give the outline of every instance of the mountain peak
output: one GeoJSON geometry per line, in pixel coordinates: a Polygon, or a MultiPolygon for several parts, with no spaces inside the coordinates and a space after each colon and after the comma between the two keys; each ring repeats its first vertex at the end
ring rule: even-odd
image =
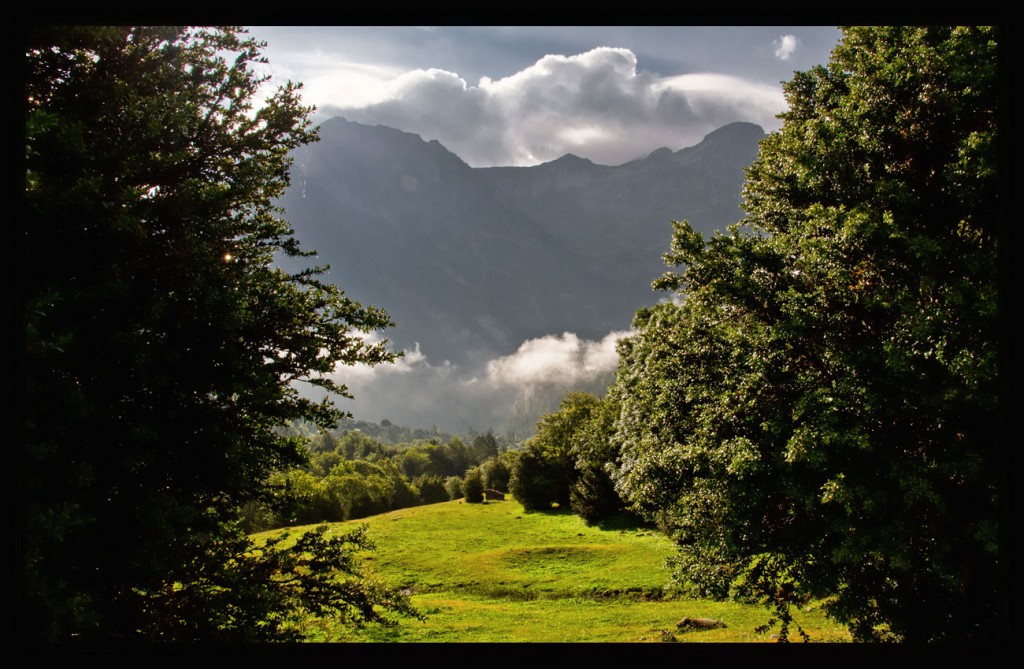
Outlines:
{"type": "Polygon", "coordinates": [[[662,147],[653,151],[645,157],[648,159],[659,159],[664,157],[671,156],[674,152],[670,149],[666,147],[662,147]]]}
{"type": "Polygon", "coordinates": [[[719,128],[707,134],[701,142],[725,140],[731,141],[740,140],[761,139],[765,134],[764,130],[757,124],[746,122],[733,122],[719,128]]]}
{"type": "Polygon", "coordinates": [[[584,164],[593,165],[594,163],[589,159],[578,156],[572,153],[568,153],[553,161],[548,164],[572,165],[573,164],[584,164]]]}
{"type": "Polygon", "coordinates": [[[320,123],[319,128],[321,139],[343,144],[350,148],[359,147],[357,151],[365,156],[376,155],[382,157],[398,155],[398,147],[402,147],[402,151],[409,151],[424,155],[439,157],[448,164],[457,168],[470,169],[461,158],[447,148],[436,139],[425,140],[421,135],[380,124],[371,125],[349,120],[342,116],[335,116],[320,123]]]}

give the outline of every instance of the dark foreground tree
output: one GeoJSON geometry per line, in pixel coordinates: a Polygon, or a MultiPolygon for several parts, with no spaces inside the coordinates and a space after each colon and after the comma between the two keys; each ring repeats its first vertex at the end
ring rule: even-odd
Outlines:
{"type": "Polygon", "coordinates": [[[243,503],[269,500],[268,473],[303,461],[301,443],[278,429],[296,418],[332,426],[339,414],[330,403],[307,400],[297,392],[299,382],[345,394],[329,377],[338,364],[382,363],[391,357],[381,345],[367,345],[361,335],[390,325],[384,312],[355,304],[334,287],[318,282],[319,269],[288,273],[275,267],[275,257],[301,254],[290,229],[272,203],[288,184],[289,150],[316,139],[294,85],[288,84],[258,105],[260,46],[235,29],[47,27],[27,30],[25,48],[25,205],[21,227],[19,306],[22,321],[20,496],[21,634],[40,641],[143,639],[279,638],[289,636],[289,610],[331,611],[351,607],[363,617],[375,617],[375,606],[406,605],[362,580],[332,582],[325,568],[351,569],[351,545],[310,534],[289,554],[283,544],[256,550],[234,522],[243,503]]]}
{"type": "Polygon", "coordinates": [[[679,290],[682,305],[663,304],[637,315],[638,335],[624,346],[620,374],[622,461],[620,488],[635,506],[673,532],[682,547],[676,564],[681,581],[702,594],[738,594],[771,605],[785,625],[792,622],[792,606],[815,596],[860,639],[921,641],[998,638],[1001,630],[998,492],[1001,460],[997,386],[997,244],[1002,202],[998,174],[999,65],[996,30],[981,27],[847,28],[828,65],[795,76],[785,87],[789,106],[782,129],[768,137],[748,174],[744,224],[706,242],[684,224],[678,226],[667,261],[684,269],[661,280],[660,287],[679,290]]]}

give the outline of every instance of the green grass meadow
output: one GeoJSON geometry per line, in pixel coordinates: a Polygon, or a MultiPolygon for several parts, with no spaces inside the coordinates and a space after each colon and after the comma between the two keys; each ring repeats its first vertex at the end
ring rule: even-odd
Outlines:
{"type": "MultiPolygon", "coordinates": [[[[427,617],[423,621],[402,617],[396,626],[369,625],[356,629],[330,621],[309,621],[307,628],[315,642],[536,642],[555,643],[578,642],[771,642],[777,629],[760,635],[753,630],[768,620],[767,610],[735,603],[665,597],[664,588],[669,578],[663,562],[674,550],[670,541],[654,529],[636,527],[621,520],[590,527],[566,510],[527,513],[512,499],[474,505],[458,501],[404,509],[354,522],[367,524],[376,550],[365,555],[367,572],[411,593],[412,603],[427,617]],[[685,617],[715,618],[727,624],[723,629],[680,632],[675,623],[685,617]]],[[[817,641],[847,641],[845,629],[828,621],[819,609],[798,612],[796,621],[817,641]]],[[[350,524],[338,524],[334,529],[342,532],[350,524]]],[[[794,629],[790,640],[800,640],[794,629]]]]}

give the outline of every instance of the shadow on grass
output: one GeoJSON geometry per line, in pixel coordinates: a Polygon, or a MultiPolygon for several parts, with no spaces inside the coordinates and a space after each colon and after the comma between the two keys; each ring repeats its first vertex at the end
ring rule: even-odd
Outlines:
{"type": "MultiPolygon", "coordinates": [[[[660,532],[654,524],[646,522],[636,515],[628,511],[621,511],[594,523],[588,523],[589,526],[604,531],[627,532],[660,532]]],[[[532,514],[534,513],[553,516],[574,516],[572,509],[568,506],[561,507],[556,504],[548,509],[525,510],[525,513],[532,514]]]]}
{"type": "Polygon", "coordinates": [[[602,520],[594,525],[604,531],[637,532],[658,532],[656,526],[643,520],[634,514],[627,511],[622,511],[602,520]]]}

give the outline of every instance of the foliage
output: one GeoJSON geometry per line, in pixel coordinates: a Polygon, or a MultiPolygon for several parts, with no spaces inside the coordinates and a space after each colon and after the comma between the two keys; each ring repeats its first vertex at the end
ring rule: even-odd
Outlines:
{"type": "Polygon", "coordinates": [[[327,525],[322,525],[293,539],[286,533],[257,545],[240,532],[224,533],[219,542],[207,546],[211,553],[203,560],[209,565],[200,578],[181,584],[170,584],[150,598],[150,603],[161,611],[160,638],[189,639],[214,639],[237,642],[296,641],[304,637],[303,629],[313,621],[360,625],[371,622],[391,625],[396,621],[381,612],[382,608],[401,615],[421,617],[406,597],[379,581],[361,573],[359,553],[375,548],[366,535],[366,526],[358,527],[341,536],[328,536],[327,525]],[[265,587],[271,581],[275,587],[265,587]]]}
{"type": "MultiPolygon", "coordinates": [[[[358,519],[396,509],[450,500],[449,493],[444,484],[444,477],[447,473],[459,480],[457,496],[463,495],[463,479],[476,463],[472,452],[458,437],[440,445],[433,440],[423,443],[386,445],[360,432],[349,432],[338,436],[326,431],[311,437],[308,463],[272,474],[267,483],[277,492],[272,500],[264,504],[249,503],[243,507],[243,523],[252,532],[287,526],[358,519]]],[[[511,456],[505,453],[491,459],[495,476],[507,478],[511,456]]]]}
{"type": "Polygon", "coordinates": [[[480,465],[484,480],[485,487],[495,490],[501,491],[505,491],[509,490],[509,483],[511,475],[517,456],[517,452],[513,451],[506,451],[489,458],[480,465]]]}
{"type": "Polygon", "coordinates": [[[499,446],[497,440],[491,431],[484,434],[477,435],[472,439],[471,448],[474,456],[478,462],[482,462],[492,457],[496,457],[499,452],[499,446]]]}
{"type": "MultiPolygon", "coordinates": [[[[283,551],[278,546],[290,538],[287,532],[257,548],[260,558],[254,563],[267,562],[281,585],[274,591],[288,593],[272,610],[278,614],[283,611],[292,622],[313,617],[321,620],[328,619],[357,624],[375,622],[390,625],[395,621],[380,612],[379,608],[422,619],[422,615],[412,607],[407,597],[382,582],[365,575],[360,568],[359,554],[376,548],[367,536],[367,526],[362,525],[339,536],[328,536],[328,526],[322,525],[300,535],[294,545],[283,551]]],[[[247,583],[259,583],[260,579],[248,574],[247,583]]],[[[292,632],[292,639],[302,638],[300,634],[292,632]]]]}
{"type": "Polygon", "coordinates": [[[462,490],[466,502],[473,503],[480,503],[484,501],[484,486],[482,473],[479,467],[471,467],[466,473],[463,479],[462,490]]]}
{"type": "Polygon", "coordinates": [[[415,479],[413,483],[418,490],[420,498],[423,504],[432,504],[447,501],[450,499],[442,478],[435,475],[424,475],[415,479]]]}
{"type": "Polygon", "coordinates": [[[616,398],[609,396],[599,401],[584,424],[574,432],[571,442],[571,446],[577,478],[570,488],[570,505],[574,513],[589,523],[597,522],[623,510],[625,504],[614,487],[612,475],[618,463],[619,445],[615,438],[615,423],[618,417],[620,408],[616,398]]]}
{"type": "Polygon", "coordinates": [[[364,617],[374,605],[393,606],[392,595],[360,580],[332,582],[318,570],[342,561],[344,550],[314,534],[301,539],[295,550],[254,551],[235,523],[241,506],[276,499],[269,475],[303,462],[302,439],[281,430],[288,422],[304,420],[327,427],[340,417],[330,400],[311,401],[299,393],[299,383],[345,395],[329,375],[340,365],[385,363],[394,356],[362,336],[390,325],[384,312],[352,302],[336,287],[319,282],[317,268],[289,273],[275,267],[275,258],[304,255],[273,202],[288,184],[289,151],[316,138],[294,84],[286,84],[257,106],[265,79],[253,72],[263,61],[260,45],[236,29],[33,27],[25,34],[25,205],[21,231],[19,308],[23,351],[21,483],[24,503],[21,563],[22,635],[40,641],[292,637],[279,607],[296,603],[324,612],[356,601],[364,617]]]}
{"type": "Polygon", "coordinates": [[[440,443],[450,441],[453,435],[440,431],[436,426],[430,429],[409,427],[395,424],[386,419],[376,423],[355,419],[350,417],[341,420],[332,432],[334,436],[339,438],[351,432],[360,432],[384,444],[391,445],[407,444],[432,440],[436,440],[440,443]]]}
{"type": "Polygon", "coordinates": [[[515,463],[509,482],[509,491],[528,510],[541,510],[550,508],[554,503],[564,508],[570,504],[570,490],[577,478],[572,447],[575,433],[585,425],[599,401],[595,396],[584,392],[571,392],[564,397],[557,412],[544,415],[537,425],[537,434],[528,440],[515,463]]]}
{"type": "Polygon", "coordinates": [[[421,449],[415,448],[410,448],[403,453],[400,460],[400,466],[404,474],[408,477],[412,479],[425,474],[431,464],[431,460],[428,454],[421,449]]]}
{"type": "Polygon", "coordinates": [[[448,500],[456,500],[463,497],[463,477],[455,476],[449,476],[445,478],[443,485],[448,495],[448,500]]]}
{"type": "Polygon", "coordinates": [[[446,443],[440,446],[428,444],[427,451],[434,464],[430,471],[439,475],[462,475],[471,467],[479,464],[472,451],[460,438],[456,436],[446,443]]]}
{"type": "Polygon", "coordinates": [[[565,396],[557,412],[543,416],[537,425],[537,434],[526,442],[524,449],[518,453],[511,470],[509,489],[527,510],[548,509],[554,504],[571,507],[574,512],[589,523],[596,522],[623,510],[624,504],[614,485],[612,476],[617,463],[619,446],[616,437],[615,425],[619,411],[619,402],[612,398],[600,399],[586,392],[571,392],[565,396]]]}
{"type": "Polygon", "coordinates": [[[284,500],[268,525],[262,526],[251,523],[254,529],[259,530],[284,525],[306,525],[324,522],[335,522],[348,519],[351,515],[354,502],[353,496],[342,494],[343,486],[340,476],[321,479],[310,473],[301,469],[295,469],[286,473],[272,475],[270,483],[276,485],[283,481],[285,491],[284,500]]]}
{"type": "Polygon", "coordinates": [[[425,503],[422,499],[419,491],[413,483],[403,476],[400,470],[393,462],[388,461],[385,470],[393,485],[393,492],[389,504],[389,509],[394,509],[410,507],[425,503]]]}
{"type": "Polygon", "coordinates": [[[1000,451],[997,386],[997,240],[999,233],[997,34],[990,27],[847,28],[828,65],[798,74],[784,87],[789,105],[781,130],[768,136],[748,173],[743,224],[706,241],[684,224],[677,224],[667,263],[683,267],[658,281],[657,287],[679,291],[680,302],[639,311],[634,324],[638,334],[622,346],[617,391],[623,402],[619,428],[622,449],[619,488],[634,507],[672,532],[680,546],[676,575],[699,594],[734,594],[769,604],[777,613],[809,597],[831,597],[828,610],[858,638],[921,641],[984,638],[999,635],[998,490],[1000,451]]]}
{"type": "Polygon", "coordinates": [[[358,431],[354,431],[345,434],[336,440],[337,445],[334,451],[348,460],[360,459],[369,461],[377,459],[386,455],[387,451],[384,445],[376,439],[358,431]]]}

